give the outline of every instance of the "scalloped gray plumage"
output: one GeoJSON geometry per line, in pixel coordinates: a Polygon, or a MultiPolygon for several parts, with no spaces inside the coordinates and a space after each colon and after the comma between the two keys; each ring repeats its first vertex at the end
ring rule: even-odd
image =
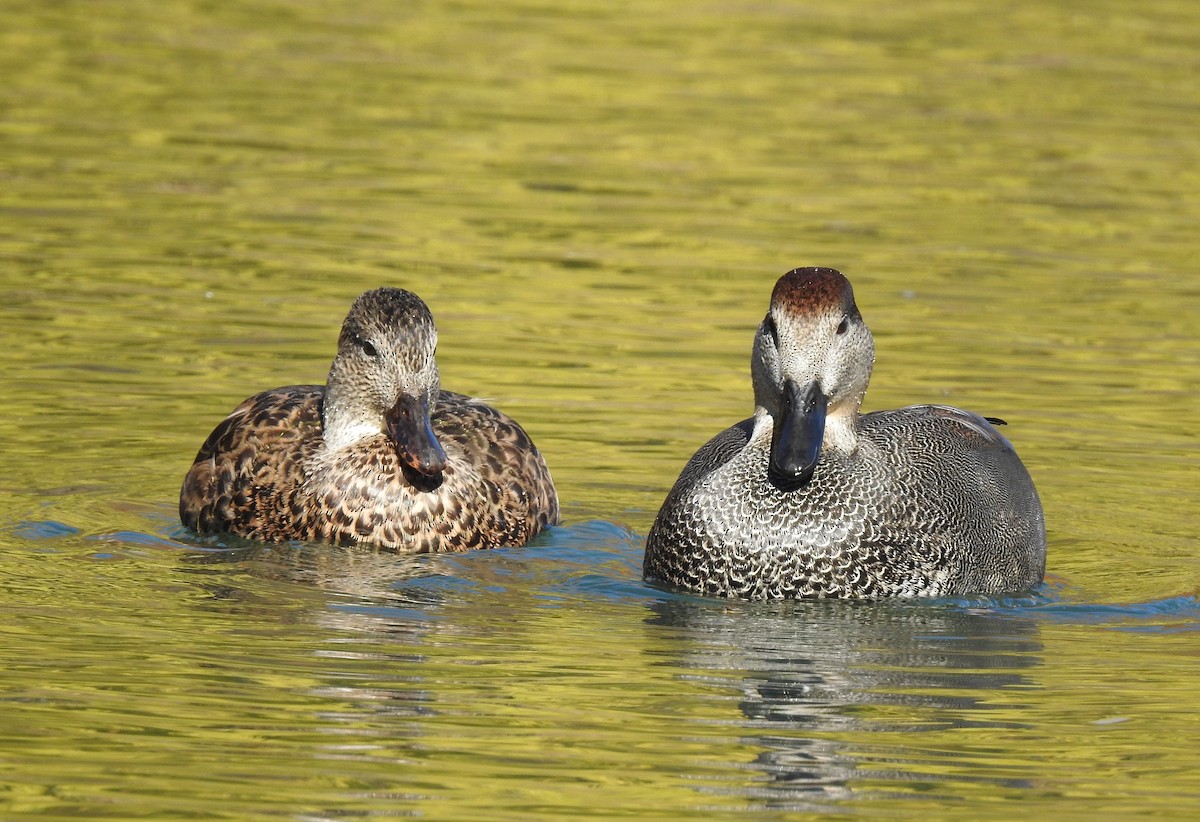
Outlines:
{"type": "Polygon", "coordinates": [[[754,416],[718,434],[691,458],[660,509],[646,541],[644,572],[646,579],[700,594],[747,599],[933,597],[1027,590],[1043,580],[1046,552],[1044,514],[1033,481],[1011,445],[984,416],[944,405],[923,405],[859,414],[874,360],[874,341],[856,306],[849,280],[832,268],[800,268],[781,277],[773,291],[770,310],[756,333],[752,363],[756,408],[754,416]]]}

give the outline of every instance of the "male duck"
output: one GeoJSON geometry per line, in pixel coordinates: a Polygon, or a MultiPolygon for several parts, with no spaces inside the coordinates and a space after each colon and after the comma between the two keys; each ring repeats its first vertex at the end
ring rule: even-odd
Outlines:
{"type": "Polygon", "coordinates": [[[220,423],[204,443],[183,482],[179,501],[182,524],[202,533],[226,532],[265,541],[310,540],[338,543],[366,543],[403,552],[446,552],[521,545],[559,517],[557,494],[545,461],[523,429],[513,420],[479,400],[441,390],[435,358],[437,335],[431,312],[419,296],[399,288],[379,288],[358,297],[345,320],[326,386],[308,385],[279,388],[250,397],[220,423]]]}
{"type": "Polygon", "coordinates": [[[1043,509],[1031,478],[1009,442],[984,417],[949,406],[923,405],[859,415],[874,360],[874,341],[855,304],[849,281],[830,268],[799,268],[783,276],[775,286],[769,310],[755,337],[752,361],[755,415],[717,435],[691,458],[664,503],[646,541],[644,577],[701,594],[749,599],[927,597],[1026,590],[1043,580],[1046,550],[1043,509]]]}

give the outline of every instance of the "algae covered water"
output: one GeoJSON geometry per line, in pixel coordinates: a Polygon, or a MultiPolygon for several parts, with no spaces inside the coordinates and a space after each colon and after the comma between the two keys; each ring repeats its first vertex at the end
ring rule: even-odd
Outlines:
{"type": "Polygon", "coordinates": [[[13,2],[0,10],[0,331],[4,347],[0,524],[0,818],[722,818],[830,813],[947,818],[1190,815],[1199,804],[1196,471],[1200,375],[1197,260],[1200,13],[1190,3],[968,4],[388,3],[360,0],[207,4],[174,0],[98,10],[90,3],[13,2]],[[1045,501],[1049,535],[1048,582],[1023,597],[929,602],[741,604],[672,595],[641,583],[641,544],[667,489],[700,443],[750,412],[749,347],[777,276],[796,265],[836,266],[849,276],[878,352],[865,410],[941,401],[1003,418],[1045,501]],[[419,292],[438,320],[443,386],[486,398],[521,422],[545,454],[563,499],[564,521],[524,549],[422,558],[312,545],[271,545],[191,535],[176,520],[178,484],[205,436],[243,397],[272,386],[323,381],[347,307],[360,292],[386,283],[419,292]]]}

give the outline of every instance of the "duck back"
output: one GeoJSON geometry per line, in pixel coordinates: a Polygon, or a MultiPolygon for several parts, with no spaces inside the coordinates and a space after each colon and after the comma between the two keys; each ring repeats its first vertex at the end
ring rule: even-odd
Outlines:
{"type": "Polygon", "coordinates": [[[521,545],[559,517],[558,500],[548,469],[538,449],[517,422],[481,401],[441,390],[430,410],[430,423],[447,456],[446,467],[437,477],[425,477],[404,465],[386,434],[365,438],[337,451],[325,450],[322,410],[325,386],[305,385],[274,389],[248,398],[218,425],[202,445],[180,491],[181,522],[200,533],[230,533],[264,541],[313,540],[337,543],[365,543],[403,552],[444,552],[521,545]]]}
{"type": "Polygon", "coordinates": [[[877,598],[900,596],[942,596],[1022,590],[1038,583],[1044,574],[1045,536],[1041,505],[1029,475],[1007,440],[983,417],[944,406],[917,406],[863,415],[859,420],[859,444],[851,454],[824,453],[807,485],[783,490],[768,478],[769,448],[754,436],[756,418],[747,419],[719,434],[696,453],[667,497],[647,538],[644,571],[646,578],[707,595],[753,599],[812,597],[877,598]]]}

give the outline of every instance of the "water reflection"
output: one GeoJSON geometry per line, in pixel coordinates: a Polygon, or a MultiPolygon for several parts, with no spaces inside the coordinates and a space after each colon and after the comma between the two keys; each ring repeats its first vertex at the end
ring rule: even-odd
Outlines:
{"type": "Polygon", "coordinates": [[[235,566],[257,578],[315,586],[325,592],[383,603],[408,601],[393,588],[397,581],[447,572],[439,555],[415,555],[377,549],[371,546],[338,546],[321,544],[289,543],[275,544],[229,539],[244,544],[189,556],[185,562],[195,568],[235,566]]]}
{"type": "Polygon", "coordinates": [[[1196,2],[981,4],[719,3],[715,4],[251,3],[130,3],[125,13],[76,14],[80,2],[0,5],[5,115],[0,128],[6,402],[0,521],[5,731],[0,816],[166,818],[675,818],[693,806],[830,807],[895,816],[1177,815],[1200,796],[1196,680],[1196,396],[1200,383],[1196,276],[1196,2]],[[1008,417],[1047,503],[1053,570],[1081,586],[1070,603],[1010,609],[806,606],[776,612],[688,602],[640,586],[638,541],[614,527],[574,527],[520,553],[420,559],[270,549],[178,561],[205,548],[173,531],[179,480],[213,418],[259,386],[324,380],[328,340],[352,295],[384,283],[417,288],[438,315],[446,383],[483,392],[524,424],[550,460],[570,521],[620,517],[644,533],[685,456],[743,408],[748,337],[773,279],[792,264],[842,265],[863,278],[863,308],[886,341],[868,403],[875,408],[942,399],[1008,417]],[[1036,790],[996,788],[1012,777],[1040,780],[1036,790]]]}
{"type": "MultiPolygon", "coordinates": [[[[1031,672],[1042,665],[1043,646],[1034,619],[976,613],[958,607],[897,603],[802,602],[776,606],[674,599],[654,603],[646,624],[675,633],[683,657],[671,662],[695,672],[684,675],[737,695],[739,744],[759,751],[748,765],[761,779],[720,792],[754,796],[770,805],[806,810],[810,803],[852,798],[864,790],[855,784],[881,775],[866,763],[887,734],[898,733],[908,740],[909,753],[884,755],[895,764],[920,748],[910,734],[968,728],[1017,729],[1029,724],[1013,718],[1023,707],[1016,690],[1038,684],[1031,672]]],[[[892,765],[886,778],[893,781],[904,768],[892,765]]]]}
{"type": "MultiPolygon", "coordinates": [[[[519,770],[565,796],[602,786],[614,774],[644,774],[680,808],[804,812],[866,809],[895,800],[944,802],[1037,789],[1045,770],[1035,751],[1046,733],[1046,693],[1076,688],[1060,637],[1053,655],[1042,644],[1061,620],[1088,624],[1094,609],[1065,601],[1053,584],[1020,599],[866,603],[846,602],[740,603],[679,596],[646,587],[640,580],[641,535],[609,522],[595,521],[551,529],[543,540],[520,549],[418,557],[336,546],[232,545],[185,561],[186,572],[211,596],[200,608],[266,630],[268,620],[279,626],[276,648],[254,639],[255,654],[299,675],[304,684],[292,694],[311,734],[294,755],[366,774],[388,762],[387,786],[410,793],[395,806],[407,813],[425,809],[431,800],[420,790],[433,776],[459,804],[470,805],[479,784],[506,785],[519,770]],[[471,751],[472,771],[462,772],[462,752],[471,751]]],[[[647,800],[634,778],[619,802],[632,813],[647,800]]],[[[1138,623],[1195,614],[1178,602],[1169,614],[1152,608],[1138,623]]],[[[328,804],[349,809],[357,799],[347,794],[328,804]]]]}

